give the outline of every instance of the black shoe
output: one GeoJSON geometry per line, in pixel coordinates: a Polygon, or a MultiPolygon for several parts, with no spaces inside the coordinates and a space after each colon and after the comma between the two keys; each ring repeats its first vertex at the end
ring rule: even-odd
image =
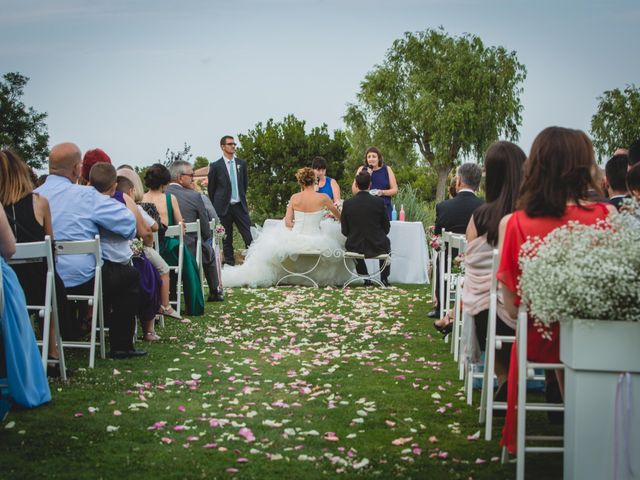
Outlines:
{"type": "Polygon", "coordinates": [[[440,317],[440,313],[438,309],[432,309],[427,315],[428,318],[433,318],[437,319],[440,317]]]}
{"type": "Polygon", "coordinates": [[[373,282],[370,280],[364,280],[364,285],[365,287],[369,287],[373,286],[373,282]]]}
{"type": "Polygon", "coordinates": [[[133,357],[140,357],[146,355],[148,352],[141,350],[130,349],[132,350],[112,350],[109,355],[114,359],[123,359],[133,357]]]}
{"type": "Polygon", "coordinates": [[[382,284],[386,287],[390,287],[391,285],[388,279],[386,278],[384,279],[382,279],[382,284]]]}
{"type": "Polygon", "coordinates": [[[218,294],[212,294],[214,295],[209,295],[207,299],[207,302],[222,302],[224,301],[224,297],[218,294]]]}
{"type": "Polygon", "coordinates": [[[235,266],[235,262],[229,262],[225,261],[224,264],[225,265],[231,266],[235,266]]]}
{"type": "MultiPolygon", "coordinates": [[[[58,365],[47,365],[47,377],[54,378],[60,378],[61,374],[60,369],[58,365]]],[[[74,372],[73,370],[67,368],[66,371],[66,377],[68,378],[72,376],[74,372]]]]}
{"type": "Polygon", "coordinates": [[[453,326],[453,322],[448,323],[444,326],[440,326],[435,322],[433,322],[433,324],[434,328],[438,331],[444,336],[445,336],[451,333],[452,331],[453,326]]]}

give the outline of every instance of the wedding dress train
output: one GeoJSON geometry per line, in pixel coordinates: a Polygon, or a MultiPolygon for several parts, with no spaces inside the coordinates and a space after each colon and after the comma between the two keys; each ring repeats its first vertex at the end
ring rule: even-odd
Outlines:
{"type": "MultiPolygon", "coordinates": [[[[341,256],[344,246],[345,237],[340,233],[340,224],[331,219],[324,219],[324,211],[306,213],[294,210],[294,227],[290,230],[283,225],[262,232],[250,245],[244,264],[233,267],[225,266],[222,271],[223,287],[237,287],[241,286],[258,287],[266,287],[274,285],[288,273],[282,268],[281,262],[286,262],[288,269],[295,271],[305,271],[315,263],[315,258],[300,256],[304,252],[322,252],[322,257],[318,266],[309,274],[320,286],[333,285],[342,285],[350,276],[346,270],[341,256]]],[[[302,278],[291,277],[286,279],[286,284],[295,284],[310,285],[308,281],[302,278]]]]}

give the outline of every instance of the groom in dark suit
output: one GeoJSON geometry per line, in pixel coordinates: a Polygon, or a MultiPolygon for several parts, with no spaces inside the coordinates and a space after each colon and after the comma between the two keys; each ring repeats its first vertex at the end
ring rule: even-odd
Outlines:
{"type": "Polygon", "coordinates": [[[246,162],[235,157],[236,145],[234,137],[226,135],[221,139],[220,144],[223,154],[221,158],[211,164],[208,175],[208,194],[226,232],[226,236],[223,242],[223,248],[225,263],[229,265],[235,265],[233,243],[233,224],[235,223],[242,237],[247,248],[251,244],[252,240],[250,229],[250,220],[246,197],[246,193],[248,181],[246,162]]]}
{"type": "MultiPolygon", "coordinates": [[[[341,231],[346,238],[345,247],[347,251],[363,254],[367,257],[373,257],[390,252],[390,242],[387,236],[390,230],[390,224],[384,201],[379,196],[372,196],[369,192],[372,176],[364,169],[356,177],[355,182],[359,190],[352,198],[344,201],[341,217],[341,231]]],[[[359,259],[356,263],[356,271],[363,276],[367,274],[366,263],[359,259]]],[[[381,273],[381,280],[384,285],[389,286],[388,278],[390,271],[388,264],[381,273]]]]}

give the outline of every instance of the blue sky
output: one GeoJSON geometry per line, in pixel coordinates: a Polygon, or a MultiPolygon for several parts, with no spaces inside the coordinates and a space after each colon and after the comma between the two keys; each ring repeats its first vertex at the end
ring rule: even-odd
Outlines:
{"type": "Polygon", "coordinates": [[[24,101],[37,110],[47,112],[51,146],[62,141],[74,141],[84,150],[101,146],[117,164],[147,165],[164,156],[166,148],[177,150],[187,141],[195,155],[219,158],[218,140],[222,135],[243,133],[272,117],[278,121],[291,112],[312,127],[326,123],[330,130],[342,128],[346,103],[352,102],[366,73],[383,60],[385,52],[402,33],[441,26],[452,36],[468,32],[480,36],[486,45],[500,45],[515,52],[528,71],[522,99],[524,110],[519,144],[527,152],[535,135],[546,126],[557,125],[588,130],[599,97],[604,91],[640,81],[639,42],[640,2],[633,0],[606,1],[404,0],[261,0],[216,1],[123,0],[105,1],[73,0],[58,1],[0,0],[0,74],[15,70],[30,77],[24,101]]]}

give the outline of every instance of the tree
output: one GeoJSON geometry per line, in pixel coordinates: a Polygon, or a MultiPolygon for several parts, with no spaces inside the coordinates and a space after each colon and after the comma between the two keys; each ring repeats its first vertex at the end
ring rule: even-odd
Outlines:
{"type": "Polygon", "coordinates": [[[247,195],[254,221],[260,221],[266,218],[280,217],[284,215],[287,201],[292,194],[299,190],[294,174],[300,167],[310,166],[313,156],[323,156],[328,163],[327,174],[338,181],[342,178],[348,145],[344,132],[337,130],[333,132],[333,139],[329,134],[326,124],[312,129],[308,134],[305,130],[305,122],[290,114],[279,123],[270,118],[265,125],[261,122],[248,132],[238,136],[241,146],[236,154],[247,161],[249,184],[247,195]]]}
{"type": "Polygon", "coordinates": [[[357,96],[358,102],[348,106],[345,121],[351,129],[354,120],[361,119],[375,135],[379,134],[400,146],[410,143],[418,147],[424,165],[436,170],[438,178],[436,200],[443,200],[448,175],[462,156],[481,157],[487,146],[501,136],[517,140],[522,108],[519,97],[522,90],[521,85],[526,76],[526,68],[517,61],[516,52],[509,52],[502,47],[485,47],[480,38],[468,34],[453,38],[440,29],[414,33],[406,32],[402,39],[396,40],[388,51],[383,62],[366,75],[357,96]]]}
{"type": "Polygon", "coordinates": [[[206,167],[209,166],[209,161],[206,157],[202,156],[196,156],[193,166],[193,169],[196,170],[200,168],[206,167]]]}
{"type": "Polygon", "coordinates": [[[5,73],[0,82],[0,146],[13,148],[32,168],[41,168],[46,162],[48,155],[48,143],[49,137],[45,121],[47,114],[37,112],[31,107],[26,107],[21,98],[24,92],[24,88],[30,79],[16,72],[5,73]]]}
{"type": "Polygon", "coordinates": [[[168,167],[169,166],[176,161],[185,161],[189,162],[192,156],[190,152],[191,148],[185,141],[182,151],[175,152],[168,148],[165,153],[165,160],[160,160],[160,163],[168,167]]]}
{"type": "Polygon", "coordinates": [[[610,157],[618,147],[627,148],[640,137],[640,88],[633,85],[627,85],[623,91],[616,89],[604,92],[598,99],[599,103],[596,111],[591,120],[591,132],[595,149],[600,157],[610,157]]]}

